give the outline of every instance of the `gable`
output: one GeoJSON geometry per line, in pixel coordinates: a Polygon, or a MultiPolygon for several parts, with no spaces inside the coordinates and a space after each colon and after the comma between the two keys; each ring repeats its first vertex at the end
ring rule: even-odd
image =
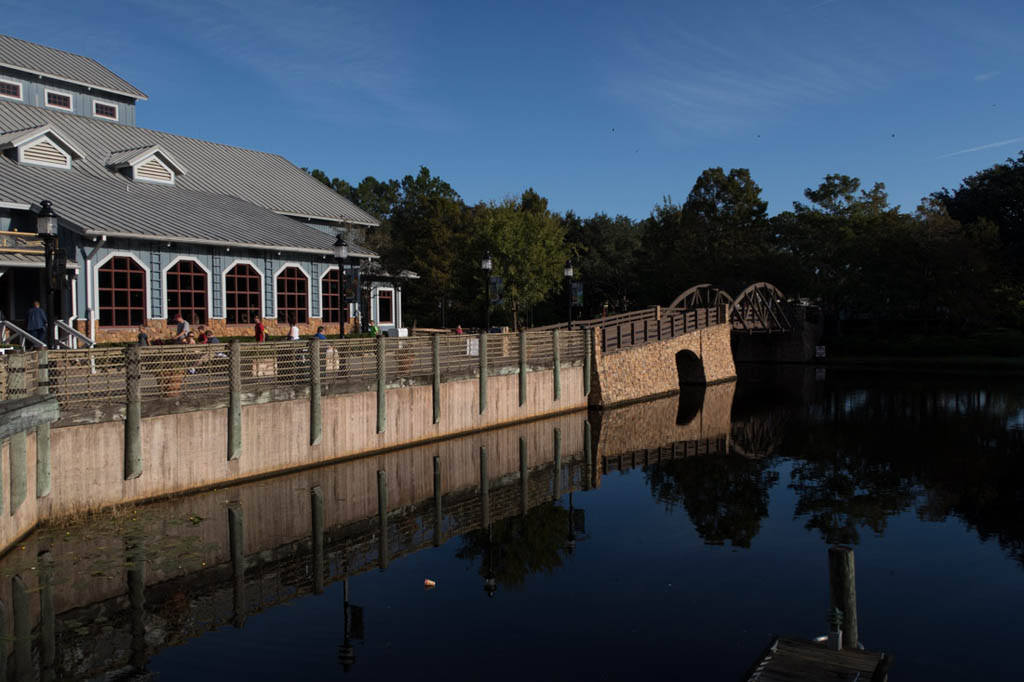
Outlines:
{"type": "Polygon", "coordinates": [[[36,141],[26,144],[19,148],[19,162],[66,168],[70,168],[72,158],[63,150],[48,136],[44,136],[36,141]]]}
{"type": "Polygon", "coordinates": [[[174,174],[156,155],[152,155],[145,161],[134,167],[134,178],[137,180],[146,180],[158,182],[172,183],[174,180],[174,174]]]}

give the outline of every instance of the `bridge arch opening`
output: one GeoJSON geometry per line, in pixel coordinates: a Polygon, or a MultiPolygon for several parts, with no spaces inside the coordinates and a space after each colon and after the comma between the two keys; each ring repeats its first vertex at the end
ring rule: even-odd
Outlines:
{"type": "Polygon", "coordinates": [[[680,388],[696,385],[707,385],[703,362],[698,356],[691,351],[685,349],[678,352],[675,357],[680,388]]]}

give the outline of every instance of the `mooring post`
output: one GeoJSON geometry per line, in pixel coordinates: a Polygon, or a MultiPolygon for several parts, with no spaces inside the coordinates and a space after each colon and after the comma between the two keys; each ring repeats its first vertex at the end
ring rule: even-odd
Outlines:
{"type": "MultiPolygon", "coordinates": [[[[51,456],[50,452],[51,438],[51,428],[49,423],[39,425],[36,429],[36,498],[46,497],[51,492],[51,456]]],[[[50,379],[47,349],[38,351],[38,394],[47,395],[50,391],[50,379]]]]}
{"type": "Polygon", "coordinates": [[[241,361],[241,343],[237,340],[232,340],[229,346],[229,392],[227,461],[233,461],[240,457],[242,449],[241,361]]]}
{"type": "Polygon", "coordinates": [[[843,647],[850,649],[856,649],[858,644],[858,632],[855,577],[854,549],[844,546],[832,546],[828,550],[830,601],[830,612],[839,609],[842,613],[843,647]]]}
{"type": "Polygon", "coordinates": [[[377,422],[376,429],[377,433],[384,433],[386,425],[386,396],[385,392],[386,380],[386,340],[384,336],[377,337],[377,422]]]}
{"type": "Polygon", "coordinates": [[[54,680],[54,667],[56,654],[55,619],[52,584],[53,572],[53,560],[50,551],[39,552],[37,559],[39,580],[39,606],[40,658],[41,680],[54,680]]]}
{"type": "Polygon", "coordinates": [[[311,511],[311,525],[314,567],[313,567],[314,594],[321,594],[324,590],[324,566],[325,562],[324,551],[324,504],[321,486],[313,486],[310,491],[311,511]]]}
{"type": "Polygon", "coordinates": [[[519,332],[519,406],[521,407],[525,405],[527,400],[527,332],[522,328],[519,332]]]}
{"type": "Polygon", "coordinates": [[[125,547],[127,562],[126,575],[131,616],[131,661],[133,665],[140,669],[146,664],[145,619],[145,603],[144,599],[145,583],[145,558],[143,546],[139,540],[126,540],[125,547]]]}
{"type": "Polygon", "coordinates": [[[433,456],[434,508],[435,516],[434,523],[435,524],[433,542],[434,546],[441,546],[443,539],[443,520],[442,497],[441,465],[439,456],[433,456]]]}
{"type": "Polygon", "coordinates": [[[244,527],[243,509],[238,501],[229,503],[228,510],[229,547],[233,573],[233,626],[240,629],[244,624],[246,616],[245,591],[244,527]]]}
{"type": "Polygon", "coordinates": [[[520,473],[521,485],[521,514],[525,517],[527,514],[529,506],[528,491],[529,480],[527,444],[525,437],[519,437],[519,444],[520,473]]]}
{"type": "Polygon", "coordinates": [[[126,415],[124,427],[124,480],[138,478],[142,472],[141,415],[141,353],[138,346],[130,345],[125,348],[126,392],[126,415]]]}
{"type": "Polygon", "coordinates": [[[382,572],[387,568],[388,562],[388,521],[387,517],[388,501],[388,491],[387,472],[384,470],[378,470],[377,474],[378,482],[378,505],[379,527],[379,567],[382,572]]]}
{"type": "MultiPolygon", "coordinates": [[[[27,493],[27,434],[23,431],[11,435],[9,449],[9,486],[10,514],[13,516],[24,500],[27,493]]],[[[12,370],[10,378],[11,386],[11,393],[20,398],[26,396],[28,392],[28,379],[25,374],[28,364],[28,354],[11,355],[12,370]]]]}
{"type": "Polygon", "coordinates": [[[311,446],[321,444],[323,428],[322,401],[322,389],[321,370],[322,366],[321,345],[321,340],[313,338],[309,343],[310,381],[310,405],[309,440],[311,446]]]}
{"type": "Polygon", "coordinates": [[[592,328],[583,330],[584,340],[583,388],[585,397],[590,396],[591,388],[592,355],[594,350],[596,330],[592,328]]]}
{"type": "Polygon", "coordinates": [[[490,525],[489,508],[489,489],[488,466],[488,454],[486,446],[481,446],[479,455],[480,459],[480,491],[481,501],[482,527],[487,529],[490,525]]]}
{"type": "Polygon", "coordinates": [[[440,420],[441,410],[441,400],[440,391],[441,379],[440,350],[440,335],[434,334],[432,337],[432,364],[433,368],[432,385],[433,423],[438,424],[440,420]]]}
{"type": "Polygon", "coordinates": [[[559,329],[552,330],[553,358],[553,397],[555,401],[559,401],[561,394],[560,367],[559,329]]]}
{"type": "Polygon", "coordinates": [[[554,469],[553,492],[553,500],[557,501],[560,496],[560,488],[562,461],[561,460],[561,432],[559,428],[555,428],[553,431],[554,469]]]}
{"type": "Polygon", "coordinates": [[[484,415],[487,405],[487,370],[488,366],[487,347],[487,342],[488,334],[483,331],[479,336],[478,345],[479,367],[479,413],[484,415]]]}
{"type": "Polygon", "coordinates": [[[32,660],[32,639],[28,591],[21,577],[16,574],[12,579],[12,593],[14,628],[14,668],[12,679],[27,681],[33,679],[32,660]]]}
{"type": "Polygon", "coordinates": [[[583,423],[584,447],[584,471],[583,482],[584,490],[589,490],[591,486],[591,480],[592,476],[596,476],[594,469],[597,463],[592,461],[591,424],[588,419],[583,423]]]}

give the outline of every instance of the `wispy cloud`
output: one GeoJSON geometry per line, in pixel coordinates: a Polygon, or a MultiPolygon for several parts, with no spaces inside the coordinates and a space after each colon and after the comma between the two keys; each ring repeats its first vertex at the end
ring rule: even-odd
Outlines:
{"type": "Polygon", "coordinates": [[[969,148],[941,155],[936,158],[946,158],[975,152],[995,148],[1011,145],[1024,142],[1024,136],[1022,136],[969,148]]]}
{"type": "Polygon", "coordinates": [[[987,81],[992,79],[999,75],[1000,71],[992,71],[989,72],[978,74],[974,76],[973,80],[979,82],[987,81]]]}

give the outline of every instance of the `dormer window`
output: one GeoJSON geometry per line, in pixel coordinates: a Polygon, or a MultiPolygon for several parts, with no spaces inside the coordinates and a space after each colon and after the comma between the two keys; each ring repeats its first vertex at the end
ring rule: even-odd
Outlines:
{"type": "Polygon", "coordinates": [[[94,116],[116,121],[118,120],[118,108],[117,104],[96,100],[93,103],[93,112],[94,116]]]}
{"type": "Polygon", "coordinates": [[[170,154],[156,145],[114,152],[106,164],[113,169],[121,171],[130,178],[137,181],[167,184],[174,184],[176,176],[185,174],[185,170],[170,154]]]}
{"type": "Polygon", "coordinates": [[[71,111],[72,107],[72,95],[67,93],[60,92],[49,90],[45,91],[46,104],[48,107],[71,111]]]}
{"type": "Polygon", "coordinates": [[[7,153],[20,163],[61,168],[70,168],[73,159],[83,158],[83,154],[55,126],[45,125],[6,133],[0,135],[0,151],[7,153]]]}
{"type": "Polygon", "coordinates": [[[20,83],[14,81],[0,80],[0,97],[22,101],[22,87],[20,83]]]}

